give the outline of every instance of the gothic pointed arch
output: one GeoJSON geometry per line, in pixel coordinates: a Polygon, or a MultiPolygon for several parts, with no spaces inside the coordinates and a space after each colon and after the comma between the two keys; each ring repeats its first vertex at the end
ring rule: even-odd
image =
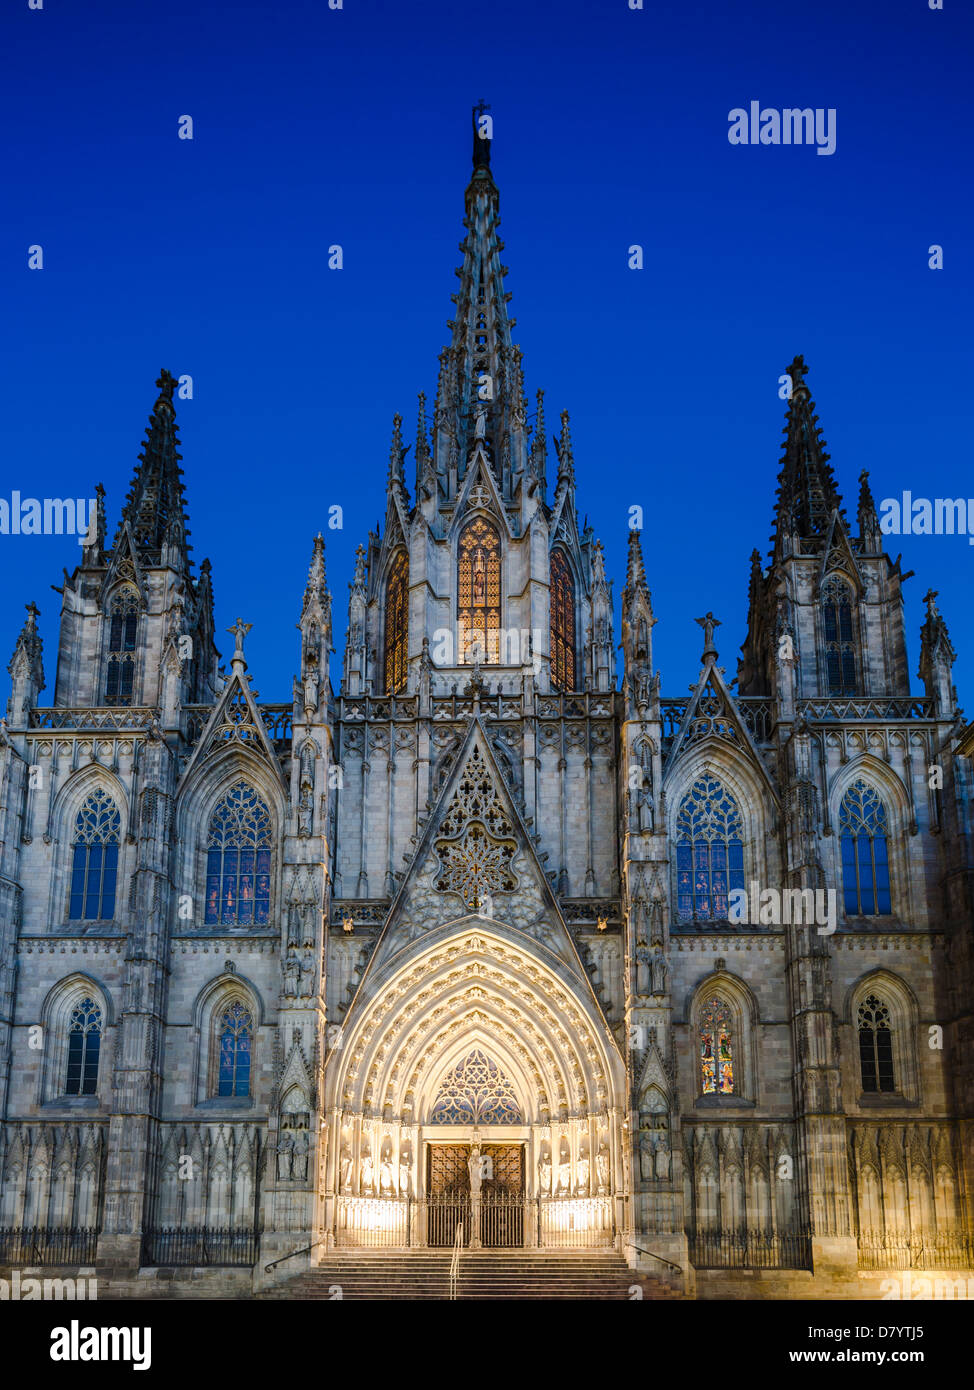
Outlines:
{"type": "Polygon", "coordinates": [[[711,923],[728,920],[730,893],[745,888],[744,825],[738,801],[716,774],[707,773],[695,779],[680,801],[676,817],[676,919],[682,923],[711,923]]]}
{"type": "Polygon", "coordinates": [[[106,641],[104,662],[103,703],[108,706],[130,706],[134,701],[137,645],[141,604],[139,592],[133,582],[122,582],[110,593],[106,606],[106,641]]]}
{"type": "Polygon", "coordinates": [[[409,566],[408,555],[405,549],[398,549],[389,566],[386,580],[384,630],[384,688],[387,693],[398,693],[405,688],[407,675],[409,566]]]}
{"type": "Polygon", "coordinates": [[[459,664],[472,664],[478,660],[485,664],[496,664],[500,661],[501,593],[501,542],[498,530],[485,516],[477,515],[464,525],[459,534],[457,556],[457,631],[459,664]]]}
{"type": "Polygon", "coordinates": [[[228,788],[211,813],[206,832],[206,871],[204,925],[266,926],[270,919],[272,860],[272,827],[268,804],[253,785],[241,777],[228,788]]]}
{"type": "Polygon", "coordinates": [[[841,571],[833,570],[824,578],[819,595],[820,636],[826,693],[830,695],[852,695],[858,691],[860,662],[857,636],[856,592],[854,585],[841,571]]]}
{"type": "Polygon", "coordinates": [[[844,911],[847,917],[889,915],[892,910],[890,862],[890,819],[885,797],[870,777],[857,776],[845,789],[839,802],[837,821],[844,911]]]}
{"type": "Polygon", "coordinates": [[[42,1104],[88,1097],[94,1104],[103,1090],[107,1073],[105,1051],[106,1033],[115,1021],[111,997],[103,983],[87,973],[76,972],[63,978],[49,992],[40,1013],[45,1042],[40,1078],[40,1100],[42,1104]]]}
{"type": "Polygon", "coordinates": [[[741,1104],[752,1105],[756,1103],[756,1033],[759,1017],[754,995],[746,983],[722,967],[699,982],[691,997],[687,1009],[694,1069],[693,1085],[697,1107],[741,1104]]]}

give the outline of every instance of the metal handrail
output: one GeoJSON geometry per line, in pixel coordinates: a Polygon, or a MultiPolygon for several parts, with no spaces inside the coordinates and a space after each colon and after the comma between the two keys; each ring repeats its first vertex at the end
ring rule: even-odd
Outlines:
{"type": "Polygon", "coordinates": [[[455,1301],[457,1297],[457,1287],[459,1271],[460,1253],[462,1247],[463,1231],[463,1223],[461,1219],[457,1224],[454,1246],[450,1269],[450,1300],[455,1301]]]}
{"type": "Polygon", "coordinates": [[[683,1272],[680,1266],[650,1251],[631,1242],[625,1242],[626,1248],[630,1248],[638,1251],[655,1259],[673,1269],[682,1276],[683,1272]]]}
{"type": "Polygon", "coordinates": [[[270,1272],[275,1266],[301,1254],[309,1253],[320,1245],[328,1243],[326,1239],[293,1251],[279,1258],[265,1266],[265,1272],[270,1272]]]}

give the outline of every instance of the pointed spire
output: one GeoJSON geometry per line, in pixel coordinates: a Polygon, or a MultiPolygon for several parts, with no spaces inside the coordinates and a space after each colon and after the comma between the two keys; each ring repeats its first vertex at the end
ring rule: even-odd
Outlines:
{"type": "Polygon", "coordinates": [[[806,539],[825,536],[834,510],[842,511],[842,504],[814,410],[814,404],[804,378],[808,368],[800,354],[787,369],[791,382],[791,394],[784,432],[786,436],[778,483],[776,519],[776,544],[780,545],[787,534],[806,539]]]}
{"type": "Polygon", "coordinates": [[[919,666],[919,675],[924,684],[926,695],[933,700],[935,717],[950,717],[955,713],[957,705],[956,692],[951,680],[951,671],[956,655],[949,637],[946,623],[936,604],[938,591],[929,590],[924,598],[927,608],[926,617],[921,630],[921,646],[919,666]]]}
{"type": "Polygon", "coordinates": [[[634,596],[638,588],[648,588],[646,578],[640,539],[641,533],[638,529],[632,529],[629,533],[626,588],[625,592],[627,596],[634,596]]]}
{"type": "Polygon", "coordinates": [[[864,469],[859,476],[860,490],[857,510],[860,540],[864,549],[880,550],[882,546],[879,520],[869,482],[869,472],[864,469]]]}
{"type": "Polygon", "coordinates": [[[416,491],[418,495],[425,487],[428,495],[432,495],[431,486],[431,455],[426,426],[426,395],[420,391],[418,398],[417,427],[415,449],[416,475],[416,491]]]}
{"type": "Polygon", "coordinates": [[[94,530],[91,529],[91,519],[89,519],[89,534],[92,538],[91,543],[86,543],[83,552],[83,563],[87,566],[98,566],[103,563],[106,537],[105,487],[99,482],[95,489],[95,503],[94,530]]]}
{"type": "Polygon", "coordinates": [[[37,625],[40,612],[32,601],[26,607],[28,616],[18,637],[7,669],[12,679],[12,692],[7,707],[7,718],[16,726],[26,723],[26,710],[36,706],[38,695],[46,687],[42,659],[42,641],[37,625]]]}
{"type": "Polygon", "coordinates": [[[404,466],[404,461],[409,445],[403,446],[402,439],[402,416],[396,413],[393,420],[393,428],[389,460],[388,483],[389,487],[399,487],[405,493],[406,488],[404,466]]]}
{"type": "Polygon", "coordinates": [[[156,383],[160,393],[150,416],[142,451],[125,504],[115,542],[117,547],[126,522],[131,529],[140,558],[149,563],[179,563],[179,567],[188,570],[189,565],[186,521],[178,436],[173,398],[177,380],[164,368],[156,383]],[[168,556],[163,555],[164,548],[175,552],[168,556]]]}
{"type": "Polygon", "coordinates": [[[306,614],[312,606],[317,605],[322,612],[326,611],[329,603],[326,579],[325,556],[325,544],[320,531],[314,540],[312,557],[303,602],[302,615],[306,614]]]}
{"type": "Polygon", "coordinates": [[[559,488],[563,483],[572,486],[575,480],[574,464],[569,425],[569,414],[567,410],[563,410],[560,417],[562,428],[562,434],[555,442],[558,459],[558,473],[557,477],[559,488]]]}

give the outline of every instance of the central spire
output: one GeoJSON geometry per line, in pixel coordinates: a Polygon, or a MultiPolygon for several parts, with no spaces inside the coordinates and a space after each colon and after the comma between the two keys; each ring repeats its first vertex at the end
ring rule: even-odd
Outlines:
{"type": "Polygon", "coordinates": [[[520,358],[510,335],[516,321],[507,316],[506,268],[499,259],[504,244],[499,237],[499,193],[489,165],[494,124],[483,101],[472,110],[473,170],[465,195],[465,237],[460,246],[464,262],[455,272],[461,284],[453,297],[457,314],[448,322],[452,339],[441,355],[435,414],[435,459],[437,472],[449,502],[464,477],[475,446],[479,441],[501,490],[510,497],[516,476],[526,465],[526,414],[520,358]]]}

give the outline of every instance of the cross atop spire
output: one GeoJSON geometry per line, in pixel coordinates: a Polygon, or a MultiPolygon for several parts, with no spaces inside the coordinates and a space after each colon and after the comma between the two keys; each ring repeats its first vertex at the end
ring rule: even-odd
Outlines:
{"type": "Polygon", "coordinates": [[[481,117],[487,114],[490,110],[489,105],[482,98],[472,109],[473,144],[473,167],[475,171],[481,168],[489,170],[490,164],[490,148],[492,135],[485,134],[481,117]]]}

